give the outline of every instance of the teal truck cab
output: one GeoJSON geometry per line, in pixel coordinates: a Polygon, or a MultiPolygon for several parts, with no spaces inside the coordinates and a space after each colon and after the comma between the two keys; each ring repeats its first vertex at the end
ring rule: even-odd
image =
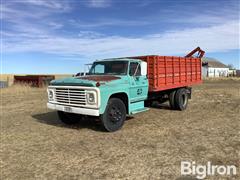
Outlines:
{"type": "Polygon", "coordinates": [[[48,108],[57,110],[60,118],[63,122],[69,124],[77,122],[78,120],[74,114],[94,116],[99,116],[103,124],[104,128],[108,131],[115,131],[121,128],[127,115],[130,115],[147,110],[144,106],[144,102],[148,96],[148,91],[147,66],[147,62],[137,59],[106,59],[108,60],[95,61],[92,66],[87,76],[73,77],[52,81],[48,89],[48,102],[47,104],[48,108]]]}
{"type": "Polygon", "coordinates": [[[87,76],[78,76],[57,80],[53,80],[48,88],[48,101],[47,106],[51,109],[57,110],[59,117],[64,123],[69,124],[76,123],[80,116],[96,116],[100,118],[104,128],[110,132],[118,130],[122,127],[127,115],[130,115],[148,110],[145,106],[149,106],[155,101],[162,103],[168,100],[171,108],[177,110],[182,110],[186,109],[188,103],[188,99],[191,98],[191,85],[200,83],[202,82],[201,69],[201,59],[205,52],[198,47],[184,57],[164,56],[153,55],[123,58],[107,59],[94,62],[87,76]],[[192,56],[198,51],[198,58],[192,56]],[[76,114],[80,115],[77,118],[76,114]]]}

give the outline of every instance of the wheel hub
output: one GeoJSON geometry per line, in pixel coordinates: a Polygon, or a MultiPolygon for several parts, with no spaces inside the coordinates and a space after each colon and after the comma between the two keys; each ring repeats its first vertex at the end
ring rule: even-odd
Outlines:
{"type": "Polygon", "coordinates": [[[121,120],[122,116],[122,114],[119,108],[117,107],[115,107],[113,106],[110,111],[109,116],[111,121],[113,122],[117,122],[121,120]]]}

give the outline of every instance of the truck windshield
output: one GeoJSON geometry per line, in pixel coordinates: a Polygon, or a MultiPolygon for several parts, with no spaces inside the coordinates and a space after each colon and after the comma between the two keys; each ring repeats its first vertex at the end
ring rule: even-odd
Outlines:
{"type": "Polygon", "coordinates": [[[98,62],[94,62],[89,72],[89,75],[126,75],[127,73],[128,65],[128,61],[102,61],[98,62]]]}

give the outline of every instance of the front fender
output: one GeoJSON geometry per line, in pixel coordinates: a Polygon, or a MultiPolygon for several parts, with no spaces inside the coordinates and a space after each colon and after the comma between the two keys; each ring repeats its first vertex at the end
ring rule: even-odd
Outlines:
{"type": "Polygon", "coordinates": [[[99,114],[103,114],[105,111],[109,100],[112,95],[119,93],[125,93],[127,95],[128,99],[128,104],[129,102],[129,90],[128,86],[122,85],[119,84],[116,88],[116,85],[115,87],[105,86],[100,88],[100,92],[101,102],[99,112],[99,114]]]}

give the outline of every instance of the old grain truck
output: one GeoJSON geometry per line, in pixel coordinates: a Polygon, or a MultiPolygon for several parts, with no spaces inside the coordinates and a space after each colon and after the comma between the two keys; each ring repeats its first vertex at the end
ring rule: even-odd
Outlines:
{"type": "Polygon", "coordinates": [[[87,76],[79,77],[73,77],[57,80],[53,80],[48,88],[48,108],[53,109],[58,111],[59,118],[66,124],[72,124],[78,122],[79,118],[77,118],[76,113],[80,116],[96,116],[100,118],[104,128],[108,131],[112,132],[120,129],[123,125],[127,115],[131,115],[148,110],[147,106],[154,101],[162,102],[169,100],[170,108],[177,110],[185,110],[187,106],[189,97],[191,98],[191,86],[202,82],[201,73],[201,62],[204,52],[198,47],[185,57],[165,56],[154,55],[130,57],[106,59],[95,61],[92,66],[87,76]],[[192,56],[198,52],[196,57],[192,56]]]}

